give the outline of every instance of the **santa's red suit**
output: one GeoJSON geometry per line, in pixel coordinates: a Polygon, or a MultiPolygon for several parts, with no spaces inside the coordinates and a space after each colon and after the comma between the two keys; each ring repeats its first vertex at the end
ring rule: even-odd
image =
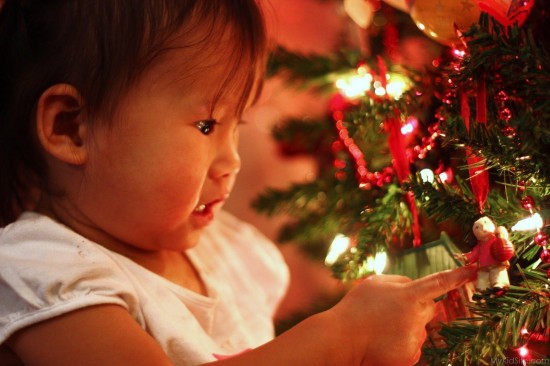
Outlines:
{"type": "Polygon", "coordinates": [[[482,291],[491,288],[508,288],[510,284],[507,272],[509,266],[509,262],[503,259],[507,257],[506,253],[513,251],[513,246],[509,241],[499,238],[492,234],[487,241],[482,241],[478,240],[478,242],[471,252],[463,254],[468,264],[477,262],[479,268],[476,286],[477,290],[482,291]]]}

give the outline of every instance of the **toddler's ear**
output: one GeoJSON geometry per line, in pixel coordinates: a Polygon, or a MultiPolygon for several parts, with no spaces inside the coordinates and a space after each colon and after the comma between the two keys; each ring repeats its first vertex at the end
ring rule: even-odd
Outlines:
{"type": "Polygon", "coordinates": [[[88,131],[88,127],[83,118],[83,102],[80,94],[76,88],[68,84],[56,84],[44,91],[38,102],[36,116],[36,125],[38,138],[43,148],[54,157],[69,164],[76,165],[81,165],[87,162],[88,155],[87,147],[84,143],[86,135],[88,131]]]}

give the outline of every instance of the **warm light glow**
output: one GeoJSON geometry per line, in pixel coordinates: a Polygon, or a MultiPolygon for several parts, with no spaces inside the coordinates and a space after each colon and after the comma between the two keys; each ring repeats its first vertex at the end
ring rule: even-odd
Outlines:
{"type": "Polygon", "coordinates": [[[368,71],[367,66],[360,66],[353,73],[343,74],[339,75],[334,83],[335,87],[341,91],[343,95],[349,99],[355,99],[365,95],[369,91],[373,90],[377,96],[385,96],[386,94],[395,99],[398,99],[410,86],[410,80],[401,74],[393,73],[389,73],[385,75],[386,81],[386,88],[380,80],[374,80],[372,75],[368,71]]]}
{"type": "Polygon", "coordinates": [[[529,355],[529,351],[527,347],[525,346],[518,348],[518,352],[520,356],[520,357],[525,358],[529,355]]]}
{"type": "Polygon", "coordinates": [[[412,133],[414,129],[412,125],[407,123],[408,124],[403,125],[401,129],[401,133],[404,135],[406,135],[412,133]]]}
{"type": "Polygon", "coordinates": [[[427,168],[422,170],[421,169],[420,174],[421,178],[424,183],[433,183],[435,178],[434,172],[430,169],[427,168]]]}
{"type": "Polygon", "coordinates": [[[455,47],[455,48],[452,49],[452,54],[456,57],[462,59],[463,59],[466,54],[466,51],[461,49],[459,49],[455,47]]]}
{"type": "Polygon", "coordinates": [[[542,228],[543,224],[543,219],[537,212],[530,217],[521,220],[516,223],[511,229],[513,231],[532,231],[530,230],[538,231],[542,228]]]}
{"type": "Polygon", "coordinates": [[[349,248],[350,244],[350,238],[342,234],[337,234],[331,244],[327,255],[325,259],[325,264],[330,265],[334,264],[343,253],[349,248]]]}
{"type": "MultiPolygon", "coordinates": [[[[349,75],[343,76],[336,80],[335,85],[339,90],[341,90],[346,97],[352,99],[365,95],[366,91],[371,89],[372,76],[364,71],[358,71],[358,74],[354,75],[349,75]]],[[[360,70],[363,68],[365,67],[361,67],[360,70]]]]}
{"type": "Polygon", "coordinates": [[[388,82],[386,87],[386,91],[389,96],[395,99],[397,99],[409,88],[409,84],[408,79],[399,74],[388,74],[388,82]]]}
{"type": "Polygon", "coordinates": [[[409,117],[406,122],[401,128],[401,132],[404,136],[405,135],[412,133],[418,125],[418,120],[414,117],[409,117]]]}
{"type": "Polygon", "coordinates": [[[375,94],[378,96],[384,96],[386,94],[386,90],[382,87],[377,87],[375,90],[375,94]]]}
{"type": "Polygon", "coordinates": [[[367,259],[366,268],[368,273],[373,272],[376,274],[381,274],[385,270],[387,262],[387,254],[384,252],[379,252],[373,257],[368,257],[367,259]]]}

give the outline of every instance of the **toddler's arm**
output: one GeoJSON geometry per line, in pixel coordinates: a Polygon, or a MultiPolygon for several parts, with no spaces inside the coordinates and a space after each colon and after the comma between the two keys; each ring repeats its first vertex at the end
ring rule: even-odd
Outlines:
{"type": "MultiPolygon", "coordinates": [[[[340,303],[329,310],[311,317],[265,345],[230,359],[218,362],[219,366],[244,365],[377,365],[413,365],[420,355],[420,348],[425,336],[425,325],[432,317],[434,309],[433,299],[475,278],[475,268],[463,267],[455,270],[438,273],[415,281],[399,276],[374,276],[362,281],[347,294],[340,303]]],[[[143,330],[124,308],[114,305],[101,305],[81,309],[23,329],[10,338],[8,344],[28,366],[41,365],[100,365],[167,366],[172,364],[156,341],[143,330]]]]}
{"type": "Polygon", "coordinates": [[[172,364],[158,343],[146,333],[123,307],[116,305],[97,305],[77,310],[23,329],[10,338],[7,343],[22,360],[25,365],[32,366],[38,365],[43,366],[91,366],[96,365],[125,366],[168,366],[172,364]]]}
{"type": "Polygon", "coordinates": [[[454,270],[437,273],[415,281],[401,276],[373,276],[361,282],[347,294],[341,302],[331,309],[311,317],[265,345],[255,350],[221,362],[219,366],[242,365],[283,365],[287,366],[320,365],[346,365],[379,366],[390,365],[395,366],[412,365],[418,361],[421,353],[420,349],[425,337],[425,325],[432,319],[435,305],[433,299],[474,279],[476,275],[476,266],[468,266],[454,270]]]}

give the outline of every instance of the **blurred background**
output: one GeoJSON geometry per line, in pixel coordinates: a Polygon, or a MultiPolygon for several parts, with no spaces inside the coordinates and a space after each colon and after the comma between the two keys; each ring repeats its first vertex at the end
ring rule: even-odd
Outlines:
{"type": "MultiPolygon", "coordinates": [[[[240,153],[242,161],[242,168],[235,188],[225,208],[240,218],[253,224],[272,240],[276,241],[278,231],[285,220],[284,216],[267,217],[256,212],[250,205],[251,201],[268,187],[285,188],[291,183],[315,179],[316,163],[311,157],[303,156],[290,159],[282,155],[270,132],[273,126],[291,117],[297,117],[321,115],[326,112],[326,104],[317,94],[290,87],[280,78],[273,78],[266,81],[262,96],[257,105],[243,117],[248,122],[240,127],[240,153]]],[[[337,49],[341,44],[343,38],[352,39],[358,37],[358,30],[345,11],[340,1],[300,0],[272,0],[265,8],[270,36],[274,42],[291,50],[303,53],[327,54],[337,49]]],[[[285,319],[297,313],[312,311],[332,297],[336,297],[342,292],[342,286],[339,281],[333,278],[330,271],[320,262],[311,260],[301,253],[297,246],[287,244],[279,246],[291,270],[291,284],[288,294],[279,311],[278,319],[285,319]]]]}

